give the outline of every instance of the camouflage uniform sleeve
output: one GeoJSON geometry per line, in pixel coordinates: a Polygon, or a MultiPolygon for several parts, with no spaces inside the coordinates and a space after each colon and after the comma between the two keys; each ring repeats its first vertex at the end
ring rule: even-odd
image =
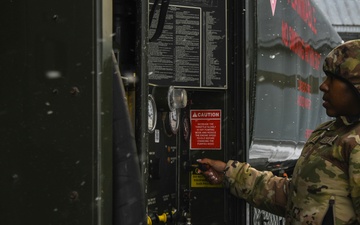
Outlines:
{"type": "MultiPolygon", "coordinates": [[[[351,151],[349,161],[349,175],[350,191],[352,199],[353,204],[358,222],[360,223],[360,145],[356,145],[356,147],[351,151]]],[[[357,142],[360,142],[360,140],[357,140],[357,142]]],[[[356,137],[359,138],[359,136],[356,137]]]]}
{"type": "Polygon", "coordinates": [[[253,168],[247,163],[241,163],[237,161],[229,160],[225,170],[225,185],[229,188],[231,193],[236,196],[244,199],[250,204],[258,208],[280,216],[284,216],[287,202],[287,194],[289,182],[289,178],[277,177],[272,172],[266,171],[259,171],[253,168]]]}

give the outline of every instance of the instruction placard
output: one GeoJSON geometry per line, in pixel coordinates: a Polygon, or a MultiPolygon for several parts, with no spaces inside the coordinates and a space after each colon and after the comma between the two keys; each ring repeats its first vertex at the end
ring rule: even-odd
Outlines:
{"type": "Polygon", "coordinates": [[[190,150],[221,150],[221,110],[212,109],[210,110],[190,110],[191,131],[190,142],[190,150]]]}
{"type": "Polygon", "coordinates": [[[221,184],[211,184],[206,180],[204,176],[200,174],[192,173],[191,176],[191,187],[194,188],[221,188],[224,186],[221,184]]]}

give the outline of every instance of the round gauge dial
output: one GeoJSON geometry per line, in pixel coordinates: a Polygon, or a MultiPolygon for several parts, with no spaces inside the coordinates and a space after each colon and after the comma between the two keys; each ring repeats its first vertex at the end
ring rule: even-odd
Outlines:
{"type": "Polygon", "coordinates": [[[169,109],[172,111],[176,109],[178,109],[186,107],[187,103],[187,93],[185,89],[176,89],[172,86],[170,86],[168,91],[168,95],[167,97],[169,109]]]}
{"type": "Polygon", "coordinates": [[[148,96],[148,130],[151,134],[154,131],[157,123],[157,110],[155,101],[152,95],[150,93],[148,96]]]}
{"type": "Polygon", "coordinates": [[[175,135],[177,132],[179,127],[180,119],[180,112],[177,110],[173,110],[169,112],[169,121],[171,129],[171,130],[175,135]]]}

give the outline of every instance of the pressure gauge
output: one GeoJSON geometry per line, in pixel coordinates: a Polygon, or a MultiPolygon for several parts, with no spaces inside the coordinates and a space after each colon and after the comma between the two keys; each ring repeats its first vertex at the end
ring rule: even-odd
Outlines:
{"type": "Polygon", "coordinates": [[[171,130],[173,134],[176,134],[178,130],[180,121],[180,111],[179,111],[175,109],[175,110],[170,111],[169,114],[169,122],[171,130]]]}
{"type": "Polygon", "coordinates": [[[168,92],[168,97],[167,95],[168,103],[168,104],[170,111],[174,111],[174,110],[186,107],[187,103],[187,93],[185,89],[176,89],[172,86],[170,86],[168,92]]]}
{"type": "Polygon", "coordinates": [[[148,132],[152,133],[155,129],[157,122],[157,109],[155,101],[152,95],[150,93],[148,96],[148,132]]]}

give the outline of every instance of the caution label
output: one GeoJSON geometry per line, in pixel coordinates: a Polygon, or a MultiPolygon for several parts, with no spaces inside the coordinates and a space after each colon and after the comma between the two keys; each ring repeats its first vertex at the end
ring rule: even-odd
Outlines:
{"type": "Polygon", "coordinates": [[[211,184],[207,181],[203,175],[199,174],[197,174],[193,172],[191,175],[191,187],[198,188],[196,187],[205,188],[221,188],[224,186],[221,184],[211,184]]]}
{"type": "Polygon", "coordinates": [[[190,110],[191,133],[190,138],[190,150],[221,150],[221,110],[190,110]]]}

